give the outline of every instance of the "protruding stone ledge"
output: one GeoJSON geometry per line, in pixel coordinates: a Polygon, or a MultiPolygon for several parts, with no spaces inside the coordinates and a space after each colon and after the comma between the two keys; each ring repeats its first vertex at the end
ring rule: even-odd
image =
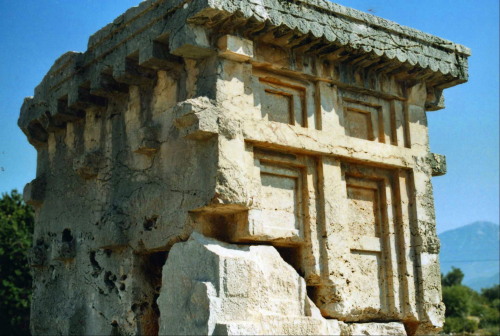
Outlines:
{"type": "Polygon", "coordinates": [[[103,165],[103,157],[101,152],[97,151],[86,153],[77,158],[74,159],[73,164],[73,168],[78,175],[83,178],[88,180],[97,177],[100,169],[103,165]]]}
{"type": "Polygon", "coordinates": [[[159,126],[153,125],[150,125],[142,127],[138,130],[138,142],[136,146],[131,150],[136,153],[141,154],[148,156],[153,156],[159,149],[161,144],[158,139],[159,126]]]}
{"type": "Polygon", "coordinates": [[[111,75],[106,73],[99,72],[94,76],[92,78],[90,84],[90,94],[107,98],[117,95],[122,94],[128,94],[129,90],[128,85],[121,83],[117,82],[111,75]]]}
{"type": "Polygon", "coordinates": [[[41,176],[36,178],[29,183],[24,187],[23,194],[24,201],[28,204],[36,208],[41,206],[45,200],[46,186],[46,180],[45,176],[41,176]]]}
{"type": "Polygon", "coordinates": [[[428,93],[425,106],[427,112],[428,111],[435,111],[446,108],[445,107],[445,98],[442,89],[432,88],[431,88],[428,93]]]}
{"type": "Polygon", "coordinates": [[[294,48],[308,48],[311,52],[330,53],[341,46],[350,50],[348,54],[358,57],[362,54],[371,54],[377,58],[383,58],[397,65],[406,63],[411,67],[426,69],[466,80],[467,76],[467,68],[466,57],[470,55],[470,50],[465,47],[386,20],[339,5],[320,0],[303,0],[286,3],[278,0],[271,0],[261,4],[256,4],[246,0],[237,0],[223,1],[211,0],[207,8],[191,18],[190,22],[198,24],[207,24],[213,27],[219,23],[224,26],[231,26],[230,21],[234,19],[241,22],[242,17],[248,20],[245,24],[238,24],[241,33],[245,31],[254,39],[273,30],[275,40],[289,35],[285,43],[292,43],[294,48]],[[328,43],[333,44],[334,50],[329,49],[328,43]],[[323,42],[315,41],[323,38],[323,42]]]}
{"type": "Polygon", "coordinates": [[[433,153],[429,153],[428,160],[430,166],[432,170],[432,176],[442,176],[446,174],[447,173],[447,169],[446,156],[439,154],[433,153]]]}
{"type": "Polygon", "coordinates": [[[176,56],[170,52],[168,44],[156,41],[154,41],[146,45],[139,51],[139,57],[138,64],[142,67],[158,70],[162,69],[166,69],[170,70],[175,68],[177,65],[182,64],[182,59],[176,56]]]}
{"type": "Polygon", "coordinates": [[[203,27],[190,25],[185,25],[173,34],[169,40],[169,46],[172,54],[186,58],[199,59],[215,54],[215,50],[211,45],[207,32],[203,27]]]}
{"type": "Polygon", "coordinates": [[[175,117],[174,125],[181,131],[181,135],[189,139],[198,140],[203,140],[218,134],[218,128],[216,108],[208,99],[204,98],[193,99],[180,103],[174,108],[175,117]]]}
{"type": "Polygon", "coordinates": [[[267,242],[272,241],[276,244],[284,244],[288,245],[293,244],[298,244],[304,242],[299,229],[284,228],[268,225],[269,219],[261,210],[255,209],[251,209],[244,215],[237,216],[238,221],[232,225],[236,226],[229,239],[233,242],[267,242]]]}
{"type": "Polygon", "coordinates": [[[113,65],[113,77],[117,82],[129,85],[145,85],[150,83],[155,79],[156,73],[150,70],[139,65],[137,60],[127,57],[113,65]]]}
{"type": "Polygon", "coordinates": [[[250,60],[254,57],[253,42],[250,40],[231,35],[225,35],[218,39],[217,45],[219,49],[219,55],[228,59],[241,62],[250,60]]]}

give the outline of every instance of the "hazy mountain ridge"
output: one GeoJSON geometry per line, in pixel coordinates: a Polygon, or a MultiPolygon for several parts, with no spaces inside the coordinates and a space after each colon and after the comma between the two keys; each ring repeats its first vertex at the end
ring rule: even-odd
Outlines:
{"type": "Polygon", "coordinates": [[[482,288],[489,287],[500,282],[499,263],[500,240],[499,233],[499,225],[489,222],[474,222],[474,223],[441,233],[439,237],[441,241],[441,249],[440,253],[441,267],[441,272],[445,274],[453,267],[461,268],[465,275],[463,283],[468,286],[478,291],[482,288]]]}

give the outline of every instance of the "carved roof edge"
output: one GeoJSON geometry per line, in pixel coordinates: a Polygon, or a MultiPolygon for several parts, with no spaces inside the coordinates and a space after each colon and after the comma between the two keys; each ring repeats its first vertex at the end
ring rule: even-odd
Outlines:
{"type": "Polygon", "coordinates": [[[426,69],[466,81],[468,74],[467,57],[471,55],[470,49],[461,45],[387,20],[324,0],[294,0],[290,1],[276,0],[206,0],[210,8],[229,13],[240,13],[247,18],[253,18],[263,22],[268,22],[275,27],[284,26],[302,33],[311,35],[341,46],[346,46],[354,50],[393,60],[426,69]]]}
{"type": "Polygon", "coordinates": [[[40,139],[32,142],[45,142],[47,130],[64,126],[66,122],[81,117],[81,111],[88,106],[104,106],[108,94],[126,92],[126,86],[139,81],[148,80],[148,69],[169,68],[169,64],[178,63],[179,58],[169,53],[172,42],[171,36],[178,35],[182,40],[184,25],[204,25],[209,28],[232,29],[249,38],[257,39],[266,33],[291,36],[292,41],[287,40],[288,45],[321,56],[331,53],[343,53],[351,57],[370,56],[362,63],[371,63],[373,67],[384,71],[403,72],[412,80],[424,80],[432,87],[440,90],[466,81],[468,74],[467,57],[471,54],[468,48],[372,15],[322,0],[147,0],[128,10],[89,38],[87,52],[69,52],[58,58],[35,91],[34,97],[25,99],[18,124],[31,140],[40,139]]]}

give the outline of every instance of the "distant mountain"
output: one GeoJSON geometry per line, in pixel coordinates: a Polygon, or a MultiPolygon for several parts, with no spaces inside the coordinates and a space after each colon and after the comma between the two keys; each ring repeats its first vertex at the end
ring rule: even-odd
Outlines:
{"type": "Polygon", "coordinates": [[[439,236],[441,243],[440,259],[441,263],[441,271],[444,275],[453,267],[460,268],[465,275],[463,284],[479,291],[481,288],[485,288],[500,283],[499,265],[499,258],[500,250],[499,243],[500,239],[499,234],[499,225],[489,222],[474,222],[474,223],[455,229],[443,232],[439,236]]]}

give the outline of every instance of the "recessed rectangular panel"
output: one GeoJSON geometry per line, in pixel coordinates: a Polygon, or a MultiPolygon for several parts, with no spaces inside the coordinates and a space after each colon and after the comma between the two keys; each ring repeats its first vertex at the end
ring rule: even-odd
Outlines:
{"type": "Polygon", "coordinates": [[[379,215],[378,204],[378,193],[377,189],[367,188],[348,185],[347,188],[349,221],[348,221],[351,234],[358,236],[380,237],[380,225],[378,219],[379,215]]]}
{"type": "Polygon", "coordinates": [[[384,99],[363,94],[343,91],[343,102],[345,135],[361,139],[397,145],[397,136],[394,126],[396,122],[395,120],[396,116],[394,106],[390,101],[384,99]]]}
{"type": "Polygon", "coordinates": [[[386,205],[383,201],[382,193],[384,192],[382,178],[378,176],[359,176],[360,172],[353,167],[353,175],[345,174],[347,192],[349,237],[350,242],[352,273],[350,277],[352,291],[359,293],[355,298],[357,307],[374,311],[387,311],[388,307],[386,302],[387,290],[387,268],[383,257],[386,252],[385,248],[387,237],[383,235],[383,221],[386,205]]]}
{"type": "Polygon", "coordinates": [[[382,267],[381,253],[375,252],[353,250],[351,254],[351,261],[353,264],[353,273],[350,277],[350,285],[351,291],[353,294],[351,299],[355,301],[354,305],[360,310],[367,309],[372,310],[382,310],[385,308],[384,299],[386,295],[386,287],[384,283],[384,274],[382,267]]]}
{"type": "Polygon", "coordinates": [[[284,123],[294,125],[307,126],[306,95],[306,88],[300,85],[290,83],[276,78],[268,77],[259,79],[261,93],[259,99],[260,99],[262,118],[271,121],[284,123]]]}
{"type": "Polygon", "coordinates": [[[270,242],[283,246],[288,246],[300,244],[304,241],[304,229],[308,220],[315,217],[315,213],[310,213],[310,207],[315,206],[315,198],[310,196],[314,191],[314,182],[310,182],[310,175],[315,175],[314,162],[307,157],[289,153],[277,152],[273,150],[258,148],[254,148],[254,162],[255,166],[252,170],[252,188],[255,192],[249,209],[235,226],[230,239],[237,242],[260,241],[270,242]]]}
{"type": "Polygon", "coordinates": [[[271,226],[286,229],[300,229],[301,203],[301,196],[300,189],[299,172],[293,169],[281,167],[266,166],[261,172],[261,191],[260,198],[262,214],[266,219],[266,226],[271,226]]]}
{"type": "Polygon", "coordinates": [[[273,121],[285,123],[294,124],[295,123],[293,101],[293,95],[284,92],[273,90],[266,89],[265,91],[266,95],[262,102],[262,111],[263,117],[267,117],[268,121],[273,121]]]}
{"type": "Polygon", "coordinates": [[[347,135],[358,138],[368,140],[374,140],[372,121],[370,112],[362,111],[351,109],[346,109],[345,122],[345,126],[347,135]]]}

